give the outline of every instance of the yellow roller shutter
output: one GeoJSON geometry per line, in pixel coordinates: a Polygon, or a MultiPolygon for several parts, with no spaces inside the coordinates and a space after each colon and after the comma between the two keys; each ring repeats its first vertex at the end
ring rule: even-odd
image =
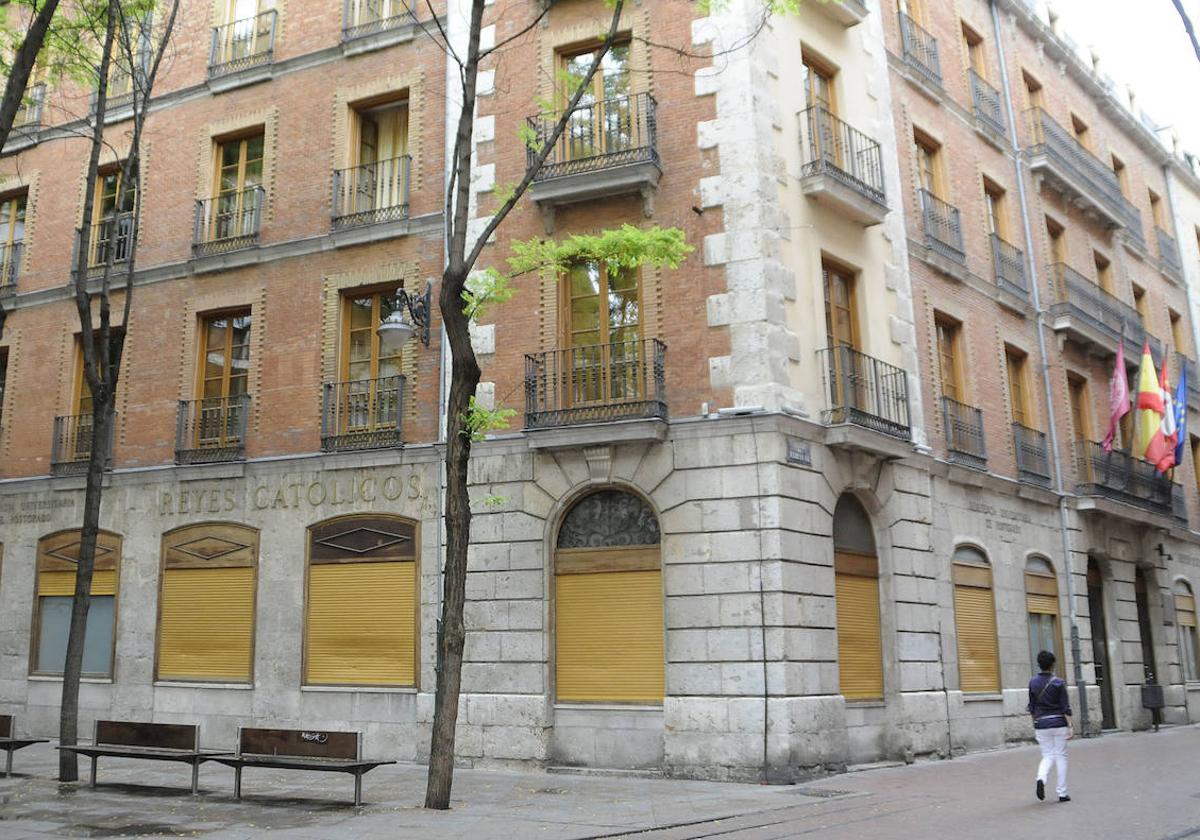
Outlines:
{"type": "Polygon", "coordinates": [[[1195,600],[1192,595],[1175,594],[1175,604],[1178,624],[1183,626],[1192,627],[1196,626],[1195,600]]]}
{"type": "Polygon", "coordinates": [[[309,684],[332,684],[415,685],[415,647],[416,629],[415,564],[411,562],[314,563],[309,570],[305,681],[309,684]]]}
{"type": "MultiPolygon", "coordinates": [[[[75,589],[75,580],[76,576],[74,571],[43,571],[38,572],[38,596],[73,596],[75,589]]],[[[91,595],[114,595],[116,590],[116,572],[112,570],[93,570],[91,590],[91,595]]]]}
{"type": "Polygon", "coordinates": [[[661,703],[665,694],[662,585],[661,570],[644,570],[579,574],[560,574],[556,576],[556,677],[557,699],[570,702],[622,702],[661,703]]]}
{"type": "Polygon", "coordinates": [[[253,567],[228,568],[178,568],[165,570],[162,585],[158,674],[160,679],[249,681],[252,663],[255,576],[253,567]]]}
{"type": "Polygon", "coordinates": [[[846,699],[882,699],[883,693],[880,617],[878,582],[876,578],[844,574],[835,574],[839,676],[841,692],[846,699]]]}
{"type": "Polygon", "coordinates": [[[1058,602],[1055,596],[1032,593],[1027,592],[1026,601],[1028,613],[1058,615],[1058,602]]]}
{"type": "Polygon", "coordinates": [[[961,690],[965,692],[996,692],[1000,690],[998,647],[992,589],[957,584],[954,592],[960,683],[961,690]]]}

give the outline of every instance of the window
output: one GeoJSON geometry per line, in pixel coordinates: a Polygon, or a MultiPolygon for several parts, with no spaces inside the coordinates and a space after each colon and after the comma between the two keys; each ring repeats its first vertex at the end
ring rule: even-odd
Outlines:
{"type": "Polygon", "coordinates": [[[933,196],[939,198],[943,197],[942,188],[943,184],[940,166],[940,146],[934,141],[925,135],[919,132],[914,135],[914,147],[917,163],[919,184],[921,189],[933,196]]]}
{"type": "Polygon", "coordinates": [[[1189,342],[1187,340],[1186,331],[1183,325],[1181,315],[1173,309],[1168,308],[1168,312],[1172,338],[1177,352],[1184,355],[1188,355],[1189,342]]]}
{"type": "Polygon", "coordinates": [[[641,498],[620,490],[606,489],[586,495],[566,513],[557,536],[554,565],[555,690],[559,702],[598,702],[661,703],[665,692],[664,619],[659,527],[655,514],[641,498]]]}
{"type": "Polygon", "coordinates": [[[1111,295],[1114,294],[1113,289],[1113,281],[1110,261],[1098,252],[1093,252],[1093,259],[1096,272],[1097,283],[1101,289],[1111,295]]]}
{"type": "MultiPolygon", "coordinates": [[[[62,675],[64,667],[75,588],[75,577],[79,559],[80,535],[78,529],[46,536],[39,541],[37,555],[37,594],[34,616],[31,672],[38,674],[62,675]]],[[[91,588],[91,597],[85,636],[82,673],[94,677],[112,677],[115,617],[122,538],[107,532],[100,532],[97,539],[91,588]]]]}
{"type": "Polygon", "coordinates": [[[1150,588],[1147,581],[1145,570],[1139,566],[1135,572],[1135,602],[1141,653],[1141,658],[1145,682],[1155,682],[1157,671],[1154,649],[1154,643],[1149,605],[1149,596],[1150,588]]]}
{"type": "Polygon", "coordinates": [[[370,292],[354,292],[344,296],[342,302],[343,324],[340,373],[342,383],[337,406],[338,429],[327,431],[341,435],[363,435],[377,432],[381,434],[398,429],[403,384],[401,351],[387,351],[376,332],[379,324],[393,312],[393,289],[370,292]]]}
{"type": "Polygon", "coordinates": [[[836,624],[840,691],[847,700],[877,700],[883,697],[882,649],[877,557],[870,518],[858,500],[849,494],[838,499],[833,518],[836,624]]]}
{"type": "Polygon", "coordinates": [[[832,348],[843,346],[859,349],[855,287],[855,278],[853,272],[824,259],[822,265],[825,303],[825,315],[828,346],[832,348]]]}
{"type": "Polygon", "coordinates": [[[819,107],[833,114],[837,114],[834,86],[834,77],[837,71],[826,63],[812,56],[806,50],[802,57],[802,66],[805,77],[804,82],[806,98],[806,107],[819,107]]]}
{"type": "Polygon", "coordinates": [[[1163,213],[1162,202],[1159,195],[1153,190],[1148,190],[1148,197],[1153,221],[1155,226],[1160,229],[1165,230],[1167,226],[1164,219],[1163,213]]]}
{"type": "Polygon", "coordinates": [[[1089,126],[1081,119],[1076,115],[1072,113],[1070,122],[1073,134],[1082,147],[1090,151],[1091,147],[1091,139],[1089,126]]]}
{"type": "Polygon", "coordinates": [[[174,529],[163,536],[163,561],[160,590],[156,678],[161,680],[243,682],[252,681],[253,665],[256,569],[258,553],[258,532],[253,528],[231,523],[209,523],[174,529]]]}
{"type": "MultiPolygon", "coordinates": [[[[633,131],[641,129],[646,115],[637,113],[639,104],[632,96],[631,74],[629,66],[630,46],[628,42],[614,44],[602,60],[599,68],[579,101],[579,105],[568,121],[562,144],[568,160],[585,158],[626,150],[634,144],[633,131]]],[[[596,46],[565,53],[561,56],[562,68],[562,82],[559,93],[561,105],[566,104],[585,76],[595,57],[596,46]]]]}
{"type": "Polygon", "coordinates": [[[1139,317],[1139,321],[1144,328],[1148,325],[1149,315],[1148,316],[1146,293],[1144,289],[1135,284],[1131,284],[1131,288],[1133,296],[1135,309],[1139,317]]]}
{"type": "MultiPolygon", "coordinates": [[[[344,202],[342,216],[408,206],[410,168],[407,143],[409,112],[407,101],[392,101],[372,106],[360,107],[354,111],[357,137],[353,150],[352,167],[346,179],[338,185],[344,202]]],[[[376,218],[371,221],[383,221],[387,218],[376,218]]]]}
{"type": "Polygon", "coordinates": [[[985,178],[983,182],[986,202],[988,232],[1005,241],[1009,241],[1008,220],[1005,191],[993,182],[985,178]]]}
{"type": "Polygon", "coordinates": [[[1028,72],[1023,70],[1022,75],[1026,96],[1026,101],[1029,108],[1036,108],[1040,109],[1044,107],[1044,97],[1042,85],[1033,77],[1028,72]]]}
{"type": "Polygon", "coordinates": [[[962,376],[958,347],[961,328],[960,324],[939,313],[935,313],[935,321],[936,339],[943,396],[961,402],[963,397],[961,385],[962,376]]]}
{"type": "Polygon", "coordinates": [[[1068,373],[1068,385],[1070,400],[1071,417],[1076,441],[1086,441],[1091,439],[1090,398],[1086,379],[1074,374],[1068,373]]]}
{"type": "Polygon", "coordinates": [[[26,213],[27,192],[0,198],[0,288],[16,282],[23,253],[23,244],[26,213]]]}
{"type": "Polygon", "coordinates": [[[984,53],[984,43],[981,36],[964,23],[962,27],[962,35],[967,66],[971,70],[981,79],[987,80],[986,61],[984,53]]]}
{"type": "Polygon", "coordinates": [[[1000,691],[1000,678],[998,644],[990,565],[982,552],[972,547],[961,546],[954,552],[953,563],[954,601],[959,667],[960,690],[966,693],[996,693],[1000,691]]]}
{"type": "Polygon", "coordinates": [[[574,371],[568,382],[560,383],[568,392],[560,396],[566,404],[610,402],[641,398],[646,386],[642,376],[645,358],[642,341],[640,273],[635,269],[610,268],[597,262],[588,261],[575,263],[567,272],[566,282],[562,284],[562,341],[569,357],[562,362],[574,371]]]}
{"type": "Polygon", "coordinates": [[[1193,464],[1193,478],[1198,495],[1200,492],[1200,437],[1192,435],[1190,438],[1190,446],[1193,464]]]}
{"type": "Polygon", "coordinates": [[[1112,169],[1117,178],[1121,191],[1122,195],[1128,197],[1129,193],[1128,172],[1123,161],[1114,154],[1111,154],[1111,161],[1112,169]]]}
{"type": "Polygon", "coordinates": [[[1069,265],[1068,251],[1064,227],[1049,217],[1046,217],[1046,228],[1050,246],[1051,255],[1054,263],[1065,265],[1069,265]]]}
{"type": "Polygon", "coordinates": [[[110,258],[114,264],[128,260],[134,225],[134,213],[136,206],[136,179],[131,177],[133,183],[125,184],[121,166],[115,166],[97,174],[89,247],[89,267],[105,266],[110,258]]]}
{"type": "MultiPolygon", "coordinates": [[[[1030,661],[1031,673],[1038,673],[1037,654],[1044,649],[1052,653],[1061,661],[1058,625],[1059,619],[1056,573],[1049,561],[1040,557],[1029,557],[1025,569],[1026,609],[1028,617],[1030,661]]],[[[1061,667],[1057,663],[1054,670],[1061,673],[1061,667]]]]}
{"type": "Polygon", "coordinates": [[[304,684],[416,686],[417,679],[417,612],[418,608],[417,535],[414,523],[395,517],[380,515],[356,515],[326,521],[309,529],[309,557],[305,619],[304,684]]]}
{"type": "Polygon", "coordinates": [[[250,135],[218,142],[216,148],[216,168],[214,184],[215,211],[210,214],[208,237],[210,241],[253,235],[258,232],[265,148],[264,134],[260,132],[250,135]]]}
{"type": "Polygon", "coordinates": [[[8,347],[0,347],[0,428],[3,428],[3,414],[5,403],[5,394],[8,369],[8,347]]]}
{"type": "Polygon", "coordinates": [[[908,0],[905,4],[907,11],[907,15],[915,22],[919,24],[923,22],[924,18],[923,12],[924,4],[924,0],[908,0]]]}
{"type": "Polygon", "coordinates": [[[1176,581],[1173,591],[1179,639],[1179,657],[1183,679],[1188,682],[1200,680],[1200,647],[1197,643],[1197,629],[1196,606],[1193,591],[1189,583],[1181,579],[1176,581]]]}
{"type": "Polygon", "coordinates": [[[250,352],[251,315],[248,311],[207,316],[202,319],[200,333],[200,367],[196,412],[188,426],[192,433],[191,449],[211,449],[241,446],[247,410],[250,352]]]}
{"type": "Polygon", "coordinates": [[[1005,352],[1012,421],[1026,427],[1032,427],[1032,418],[1029,404],[1026,374],[1026,367],[1027,355],[1014,347],[1005,346],[1005,352]]]}

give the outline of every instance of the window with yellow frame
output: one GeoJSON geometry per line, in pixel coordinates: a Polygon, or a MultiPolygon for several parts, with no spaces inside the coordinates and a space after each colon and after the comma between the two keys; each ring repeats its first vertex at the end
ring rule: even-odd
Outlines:
{"type": "MultiPolygon", "coordinates": [[[[47,535],[39,541],[37,551],[36,595],[34,609],[30,673],[44,675],[59,675],[63,674],[75,589],[81,539],[78,529],[47,535]]],[[[82,672],[86,676],[108,678],[112,677],[119,573],[122,541],[118,535],[102,530],[98,535],[90,591],[91,597],[84,643],[82,672]]]]}

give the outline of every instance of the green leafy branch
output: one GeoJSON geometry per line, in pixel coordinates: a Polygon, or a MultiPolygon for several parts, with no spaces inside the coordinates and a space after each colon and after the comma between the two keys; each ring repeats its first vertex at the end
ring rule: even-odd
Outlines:
{"type": "Polygon", "coordinates": [[[511,419],[517,414],[514,409],[501,407],[492,409],[487,408],[478,402],[473,395],[469,402],[468,410],[463,418],[463,429],[462,434],[469,436],[472,441],[477,442],[483,440],[488,432],[509,428],[511,419]]]}

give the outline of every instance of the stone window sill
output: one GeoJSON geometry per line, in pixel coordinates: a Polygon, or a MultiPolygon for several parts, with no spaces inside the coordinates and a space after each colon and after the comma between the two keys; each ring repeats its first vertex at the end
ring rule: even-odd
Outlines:
{"type": "Polygon", "coordinates": [[[166,681],[156,681],[152,684],[156,687],[173,688],[206,689],[254,690],[254,685],[249,683],[231,683],[192,681],[164,680],[166,681]]]}
{"type": "Polygon", "coordinates": [[[658,713],[663,711],[663,705],[658,705],[586,703],[556,703],[552,706],[555,710],[578,711],[603,711],[610,712],[615,711],[630,712],[658,713]]]}
{"type": "Polygon", "coordinates": [[[1004,696],[1000,693],[991,693],[973,694],[963,693],[963,702],[1002,702],[1004,696]]]}
{"type": "MultiPolygon", "coordinates": [[[[57,682],[61,683],[63,679],[62,675],[39,674],[32,674],[27,677],[29,681],[42,682],[57,682]]],[[[114,682],[112,677],[86,677],[81,677],[81,683],[90,684],[107,684],[111,685],[114,682]]]]}
{"type": "Polygon", "coordinates": [[[324,685],[305,685],[300,688],[301,693],[332,693],[373,694],[417,694],[419,690],[415,687],[364,686],[348,685],[342,686],[332,685],[328,686],[324,685]]]}

